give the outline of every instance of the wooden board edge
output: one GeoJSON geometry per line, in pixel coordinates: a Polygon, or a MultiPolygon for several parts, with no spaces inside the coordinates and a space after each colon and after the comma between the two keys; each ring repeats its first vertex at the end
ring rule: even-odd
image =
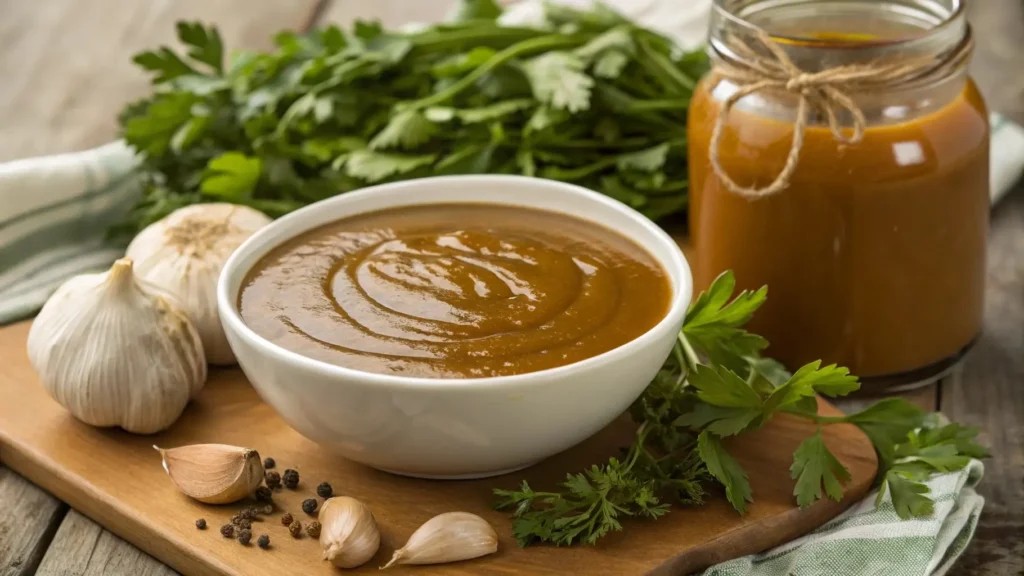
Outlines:
{"type": "MultiPolygon", "coordinates": [[[[878,468],[877,454],[871,452],[871,473],[860,482],[845,484],[843,498],[838,502],[824,496],[806,509],[792,508],[786,512],[768,518],[756,525],[745,525],[729,531],[710,541],[703,547],[694,552],[677,555],[649,574],[649,576],[677,576],[697,573],[717,564],[748,555],[763,553],[804,536],[824,525],[858,503],[871,491],[878,468]],[[737,548],[752,551],[739,555],[722,553],[737,548]],[[761,530],[767,525],[770,530],[761,530]]],[[[839,424],[844,428],[870,442],[867,436],[853,424],[839,424]]],[[[832,414],[843,414],[838,409],[819,397],[819,412],[824,404],[832,414]]]]}
{"type": "Polygon", "coordinates": [[[36,459],[24,451],[7,437],[0,432],[0,459],[9,467],[106,529],[169,566],[179,573],[198,576],[223,576],[236,574],[229,566],[221,564],[214,566],[213,572],[197,558],[199,551],[166,538],[159,526],[137,519],[117,501],[99,492],[80,487],[54,462],[43,459],[36,459]]]}

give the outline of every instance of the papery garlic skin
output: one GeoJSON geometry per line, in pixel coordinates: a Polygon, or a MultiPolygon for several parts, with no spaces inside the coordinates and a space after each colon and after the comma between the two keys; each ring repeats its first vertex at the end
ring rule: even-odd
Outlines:
{"type": "Polygon", "coordinates": [[[216,288],[220,273],[228,257],[253,233],[271,222],[270,218],[258,211],[248,207],[226,203],[208,203],[188,206],[177,210],[142,230],[128,245],[126,256],[136,261],[136,273],[142,278],[171,293],[180,303],[195,325],[201,337],[208,362],[217,365],[233,365],[236,361],[224,334],[217,309],[216,288]]]}
{"type": "Polygon", "coordinates": [[[321,507],[318,517],[321,524],[320,543],[323,549],[323,558],[339,568],[355,568],[369,561],[378,551],[380,543],[380,533],[372,513],[367,506],[360,501],[350,497],[334,497],[325,501],[321,507]]]}
{"type": "Polygon", "coordinates": [[[498,548],[497,535],[489,523],[479,516],[466,512],[450,512],[441,514],[427,521],[411,535],[405,546],[395,552],[392,558],[383,568],[404,564],[417,565],[446,563],[471,559],[496,552],[498,548]]]}
{"type": "Polygon", "coordinates": [[[132,433],[149,434],[164,430],[177,420],[187,404],[204,386],[207,375],[207,365],[199,335],[189,319],[169,295],[134,276],[131,259],[120,259],[105,273],[76,276],[64,283],[45,304],[31,326],[27,344],[29,360],[48,393],[77,419],[97,427],[120,427],[132,433]]]}

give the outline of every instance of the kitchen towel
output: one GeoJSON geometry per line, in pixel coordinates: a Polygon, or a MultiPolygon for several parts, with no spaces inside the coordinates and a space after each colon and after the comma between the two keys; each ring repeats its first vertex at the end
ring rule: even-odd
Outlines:
{"type": "Polygon", "coordinates": [[[876,491],[836,518],[807,535],[763,553],[733,560],[708,568],[702,576],[940,576],[947,572],[966,547],[973,534],[985,500],[976,493],[975,487],[983,475],[983,465],[977,459],[962,471],[932,476],[926,483],[930,489],[929,495],[936,503],[932,517],[903,520],[898,517],[887,494],[883,502],[876,507],[876,491]]]}

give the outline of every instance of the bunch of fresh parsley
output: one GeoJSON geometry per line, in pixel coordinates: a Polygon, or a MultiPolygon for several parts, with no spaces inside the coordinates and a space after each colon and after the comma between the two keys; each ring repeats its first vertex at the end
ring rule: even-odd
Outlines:
{"type": "Polygon", "coordinates": [[[621,518],[634,516],[656,518],[668,513],[671,504],[700,504],[710,480],[721,485],[729,502],[741,514],[754,499],[747,475],[723,444],[723,439],[755,430],[781,412],[815,421],[818,430],[804,440],[795,451],[791,471],[797,504],[807,506],[826,495],[835,500],[842,498],[842,486],[851,475],[828,448],[820,429],[835,423],[854,423],[870,438],[879,457],[879,502],[887,491],[900,518],[931,515],[934,504],[923,481],[933,473],[962,469],[974,457],[986,457],[986,450],[974,442],[977,430],[946,422],[901,399],[887,398],[857,413],[834,418],[817,415],[817,396],[844,396],[860,386],[845,368],[813,362],[790,374],[776,361],[760,356],[768,341],[744,330],[744,326],[767,297],[767,289],[736,294],[733,274],[726,272],[691,305],[673,353],[641,397],[632,405],[631,414],[639,428],[624,457],[568,477],[556,492],[536,492],[524,481],[518,490],[496,490],[498,508],[514,510],[513,531],[521,546],[540,541],[559,545],[592,544],[612,530],[621,530],[621,518]]]}
{"type": "Polygon", "coordinates": [[[498,25],[501,8],[492,0],[464,0],[456,20],[413,31],[386,31],[375,23],[357,22],[350,32],[332,26],[303,35],[278,33],[273,51],[238,53],[228,63],[218,30],[195,23],[178,23],[178,37],[187,50],[183,55],[167,47],[135,55],[134,62],[152,74],[153,94],[128,106],[120,116],[124,140],[141,154],[144,196],[119,231],[131,233],[177,208],[198,202],[223,201],[248,205],[276,217],[306,204],[372,184],[433,175],[481,173],[522,174],[576,183],[615,197],[655,220],[684,211],[687,202],[686,113],[694,82],[706,71],[704,53],[679,54],[665,37],[637,26],[602,5],[586,12],[548,5],[543,25],[529,28],[498,25]]]}

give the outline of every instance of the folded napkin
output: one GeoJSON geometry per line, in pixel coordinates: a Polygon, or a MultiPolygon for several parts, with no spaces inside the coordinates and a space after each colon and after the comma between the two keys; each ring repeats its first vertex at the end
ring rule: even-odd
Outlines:
{"type": "MultiPolygon", "coordinates": [[[[138,161],[125,143],[118,141],[88,151],[0,163],[0,325],[32,316],[62,282],[76,274],[106,269],[122,253],[125,246],[107,241],[104,231],[120,220],[139,195],[139,185],[133,173],[138,161]]],[[[928,483],[937,504],[932,518],[901,521],[888,500],[876,509],[873,494],[839,517],[806,536],[762,554],[737,559],[708,569],[704,576],[757,576],[886,574],[922,576],[943,575],[968,544],[985,500],[973,490],[984,470],[978,461],[962,471],[933,477],[928,483]]],[[[657,29],[688,49],[702,44],[711,0],[605,0],[606,4],[646,26],[657,29]]],[[[991,198],[993,205],[1011,189],[1024,171],[1024,129],[993,113],[992,118],[991,198]]],[[[507,23],[528,23],[541,15],[541,3],[535,0],[514,3],[502,19],[507,23]]],[[[583,8],[593,3],[589,0],[556,0],[583,8]]]]}
{"type": "Polygon", "coordinates": [[[976,460],[961,471],[934,476],[926,482],[931,491],[929,495],[935,502],[935,511],[930,518],[902,520],[896,514],[888,494],[880,505],[875,505],[876,491],[836,518],[809,534],[763,553],[736,559],[706,569],[703,576],[943,576],[969,544],[985,501],[974,489],[984,473],[982,463],[976,460]]]}

